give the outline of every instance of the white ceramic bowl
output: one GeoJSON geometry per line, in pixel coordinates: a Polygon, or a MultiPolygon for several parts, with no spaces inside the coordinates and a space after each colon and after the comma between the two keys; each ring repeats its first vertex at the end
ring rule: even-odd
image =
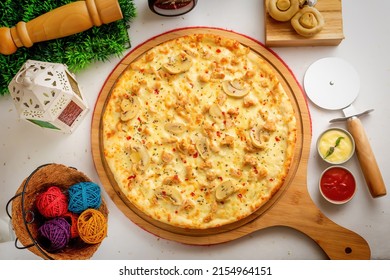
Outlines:
{"type": "Polygon", "coordinates": [[[356,182],[355,177],[351,171],[347,168],[339,165],[334,165],[336,166],[331,166],[324,170],[321,175],[319,181],[319,190],[322,196],[328,201],[334,204],[342,204],[346,203],[352,199],[356,192],[356,182]]]}
{"type": "Polygon", "coordinates": [[[338,127],[334,127],[328,129],[321,133],[317,140],[317,151],[319,155],[322,159],[328,163],[337,165],[342,164],[346,162],[354,155],[355,151],[355,142],[352,136],[349,132],[344,129],[338,127]]]}

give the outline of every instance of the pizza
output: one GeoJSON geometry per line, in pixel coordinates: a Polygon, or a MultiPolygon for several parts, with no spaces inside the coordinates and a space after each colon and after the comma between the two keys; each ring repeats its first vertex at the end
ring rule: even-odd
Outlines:
{"type": "Polygon", "coordinates": [[[275,195],[282,186],[289,171],[296,143],[296,120],[293,104],[272,67],[256,52],[236,40],[213,34],[191,34],[169,40],[151,48],[133,61],[116,80],[106,101],[102,121],[102,147],[104,160],[124,200],[152,219],[172,226],[191,229],[205,229],[218,227],[236,222],[255,212],[275,195]]]}

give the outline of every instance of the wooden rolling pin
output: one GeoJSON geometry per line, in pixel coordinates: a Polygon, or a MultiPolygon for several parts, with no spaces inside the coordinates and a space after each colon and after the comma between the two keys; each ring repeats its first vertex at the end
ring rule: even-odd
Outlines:
{"type": "Polygon", "coordinates": [[[11,28],[3,27],[0,28],[0,53],[6,55],[13,54],[20,47],[31,47],[34,43],[56,39],[82,32],[94,26],[98,26],[116,21],[123,18],[122,12],[119,4],[117,0],[88,0],[84,1],[78,1],[59,7],[40,16],[26,23],[21,21],[11,28]]]}

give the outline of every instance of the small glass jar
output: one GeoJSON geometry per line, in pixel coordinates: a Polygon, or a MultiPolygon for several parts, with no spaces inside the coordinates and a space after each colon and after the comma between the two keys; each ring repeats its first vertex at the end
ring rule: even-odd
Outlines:
{"type": "Polygon", "coordinates": [[[197,2],[197,0],[148,0],[148,3],[150,10],[159,15],[168,17],[177,16],[185,14],[189,12],[196,6],[197,2]]]}

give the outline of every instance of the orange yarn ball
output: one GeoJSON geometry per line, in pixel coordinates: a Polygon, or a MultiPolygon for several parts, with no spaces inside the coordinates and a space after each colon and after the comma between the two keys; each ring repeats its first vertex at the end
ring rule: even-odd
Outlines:
{"type": "Polygon", "coordinates": [[[66,212],[62,217],[70,224],[70,236],[71,238],[75,238],[79,236],[79,234],[77,226],[78,215],[74,213],[70,212],[66,212]]]}
{"type": "Polygon", "coordinates": [[[37,196],[36,203],[37,209],[44,217],[49,218],[59,217],[66,213],[68,209],[68,201],[67,197],[61,190],[61,189],[55,186],[51,186],[44,192],[37,196]]]}
{"type": "Polygon", "coordinates": [[[99,243],[106,237],[107,233],[107,220],[103,214],[99,211],[94,209],[87,209],[81,213],[78,219],[77,224],[78,229],[80,238],[86,243],[91,244],[95,244],[99,243]]]}

